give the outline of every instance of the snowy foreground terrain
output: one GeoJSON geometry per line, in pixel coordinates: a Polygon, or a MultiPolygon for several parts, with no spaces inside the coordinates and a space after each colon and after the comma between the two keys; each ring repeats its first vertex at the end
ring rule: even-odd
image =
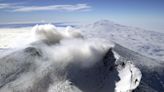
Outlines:
{"type": "Polygon", "coordinates": [[[106,20],[103,20],[89,25],[79,26],[75,28],[67,27],[55,27],[52,25],[37,25],[31,29],[31,27],[21,28],[14,28],[8,29],[6,28],[0,29],[0,54],[0,92],[131,92],[132,90],[135,92],[164,92],[164,64],[163,60],[164,54],[164,48],[163,44],[164,40],[164,34],[129,27],[116,24],[106,20]]]}

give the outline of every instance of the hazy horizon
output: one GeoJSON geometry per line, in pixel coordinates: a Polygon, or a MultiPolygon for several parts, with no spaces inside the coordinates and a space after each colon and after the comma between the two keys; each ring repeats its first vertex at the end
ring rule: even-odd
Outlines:
{"type": "Polygon", "coordinates": [[[93,0],[95,1],[87,0],[83,0],[79,1],[75,0],[36,0],[38,1],[30,0],[23,1],[21,0],[0,0],[0,24],[21,23],[49,23],[64,22],[68,22],[84,24],[90,23],[99,20],[105,19],[116,22],[117,23],[130,26],[137,27],[149,30],[155,30],[153,31],[163,32],[164,28],[164,1],[162,0],[109,0],[93,0]]]}

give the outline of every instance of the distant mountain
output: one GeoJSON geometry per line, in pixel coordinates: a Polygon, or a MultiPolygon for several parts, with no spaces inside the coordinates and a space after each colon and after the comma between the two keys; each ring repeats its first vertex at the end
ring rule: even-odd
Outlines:
{"type": "Polygon", "coordinates": [[[126,47],[143,55],[163,61],[164,61],[164,33],[155,32],[133,27],[121,25],[108,20],[100,20],[102,21],[98,21],[92,24],[89,24],[81,26],[80,29],[84,35],[90,38],[95,37],[102,38],[108,40],[110,39],[111,40],[122,45],[122,46],[126,47]]]}

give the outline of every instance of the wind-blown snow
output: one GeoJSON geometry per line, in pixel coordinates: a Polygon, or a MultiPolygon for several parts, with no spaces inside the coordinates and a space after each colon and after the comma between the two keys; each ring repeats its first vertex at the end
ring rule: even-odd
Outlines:
{"type": "MultiPolygon", "coordinates": [[[[107,92],[113,89],[117,91],[131,91],[137,87],[139,83],[141,78],[141,74],[139,70],[133,64],[119,65],[118,66],[114,65],[110,65],[110,71],[104,67],[102,61],[105,55],[109,49],[113,48],[114,44],[112,42],[106,43],[101,39],[87,39],[81,35],[79,31],[75,29],[69,27],[65,30],[61,30],[50,24],[45,25],[37,25],[32,29],[32,33],[28,31],[26,34],[28,38],[20,37],[23,42],[26,41],[24,45],[19,47],[13,47],[18,49],[12,50],[4,50],[8,53],[3,54],[0,58],[0,91],[3,92],[62,92],[83,92],[81,91],[87,92],[94,88],[95,92],[100,92],[100,90],[103,90],[101,86],[109,87],[113,87],[112,85],[117,86],[114,88],[110,88],[110,90],[106,90],[102,92],[107,92]],[[99,67],[111,75],[112,76],[106,77],[115,83],[108,85],[105,86],[103,82],[101,76],[106,75],[103,73],[99,73],[104,75],[96,75],[100,72],[99,67]],[[78,81],[77,83],[84,81],[83,79],[87,79],[87,78],[91,78],[86,84],[90,84],[91,80],[95,86],[100,85],[100,89],[91,85],[88,86],[88,89],[84,89],[82,85],[75,83],[78,81]],[[74,81],[77,75],[74,75],[73,71],[77,71],[78,74],[82,76],[87,75],[88,77],[74,81]],[[118,76],[121,79],[118,81],[113,78],[118,76]],[[127,84],[127,87],[123,88],[121,84],[127,84]],[[111,67],[118,69],[118,70],[114,72],[111,67]],[[102,83],[96,84],[95,83],[99,82],[98,80],[102,81],[102,83]],[[70,79],[68,75],[75,76],[70,79]],[[95,72],[86,72],[88,71],[92,71],[93,68],[95,72]],[[97,78],[97,80],[93,80],[93,77],[97,78]],[[120,66],[122,66],[121,70],[119,70],[120,66]],[[112,75],[117,74],[118,71],[119,75],[112,75]],[[94,74],[94,75],[87,74],[89,73],[94,74]],[[128,77],[124,76],[126,73],[128,77]],[[93,76],[92,78],[88,75],[93,76]],[[87,71],[83,73],[86,69],[87,71]]],[[[115,58],[119,60],[119,55],[115,53],[115,58]]],[[[21,45],[17,40],[15,45],[21,45]]],[[[110,61],[106,60],[109,62],[115,64],[115,61],[110,61]]]]}

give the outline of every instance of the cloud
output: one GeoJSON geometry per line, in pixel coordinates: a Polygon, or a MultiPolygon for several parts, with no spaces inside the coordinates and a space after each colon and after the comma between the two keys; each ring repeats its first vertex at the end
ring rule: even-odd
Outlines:
{"type": "Polygon", "coordinates": [[[51,10],[56,11],[65,11],[69,12],[78,11],[87,11],[91,10],[91,6],[90,6],[86,4],[76,4],[72,5],[68,4],[62,5],[54,5],[40,6],[22,6],[10,4],[7,4],[3,3],[5,4],[0,4],[0,9],[8,9],[9,11],[16,12],[24,12],[39,11],[47,11],[51,10]]]}
{"type": "Polygon", "coordinates": [[[3,9],[8,8],[12,5],[11,4],[1,3],[0,5],[0,9],[3,9]]]}
{"type": "Polygon", "coordinates": [[[11,10],[12,9],[16,9],[21,7],[23,6],[19,6],[17,5],[21,3],[11,3],[13,4],[9,3],[0,3],[0,9],[7,9],[11,10]]]}

